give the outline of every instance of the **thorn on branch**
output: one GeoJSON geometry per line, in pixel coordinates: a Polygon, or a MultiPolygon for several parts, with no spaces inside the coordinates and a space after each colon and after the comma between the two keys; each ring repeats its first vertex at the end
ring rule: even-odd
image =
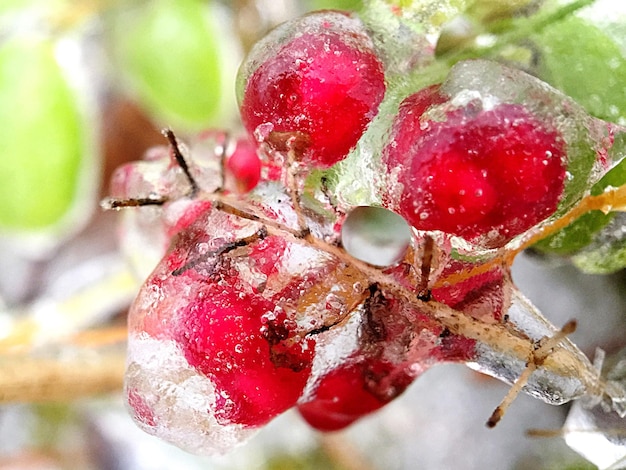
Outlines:
{"type": "Polygon", "coordinates": [[[171,129],[167,128],[162,131],[162,133],[167,139],[170,144],[174,157],[177,163],[183,171],[185,175],[188,180],[191,187],[191,191],[189,197],[193,198],[199,191],[199,187],[195,179],[191,174],[189,167],[181,151],[174,133],[171,129]]]}

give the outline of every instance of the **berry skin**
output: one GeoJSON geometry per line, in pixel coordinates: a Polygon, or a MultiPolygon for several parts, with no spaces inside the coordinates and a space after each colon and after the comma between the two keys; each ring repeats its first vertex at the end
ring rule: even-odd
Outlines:
{"type": "MultiPolygon", "coordinates": [[[[392,364],[375,361],[361,361],[353,364],[345,364],[331,371],[323,377],[316,389],[314,399],[298,405],[298,411],[309,425],[320,431],[334,431],[342,429],[348,426],[358,419],[379,409],[389,402],[392,397],[387,399],[377,395],[368,387],[368,383],[381,378],[393,370],[392,364]]],[[[405,388],[412,381],[407,377],[405,388]]]]}
{"type": "MultiPolygon", "coordinates": [[[[456,310],[467,314],[486,323],[501,322],[510,305],[510,289],[511,281],[509,272],[500,266],[496,266],[488,270],[451,284],[446,283],[432,290],[432,297],[439,302],[443,303],[456,310]]],[[[448,264],[442,273],[442,277],[468,272],[481,266],[466,261],[454,260],[448,264]]]]}
{"type": "MultiPolygon", "coordinates": [[[[301,394],[309,376],[314,353],[315,340],[298,340],[295,336],[296,325],[273,300],[262,296],[254,285],[241,272],[241,263],[254,269],[258,276],[278,276],[277,269],[287,244],[275,236],[250,245],[250,254],[246,258],[222,256],[184,271],[171,280],[182,286],[189,281],[195,289],[187,304],[180,310],[169,334],[180,346],[189,365],[212,380],[216,387],[216,416],[219,422],[241,424],[251,427],[261,426],[294,405],[301,394]]],[[[223,230],[236,220],[214,212],[179,235],[178,246],[170,254],[168,267],[174,270],[188,263],[195,255],[188,247],[197,247],[210,235],[205,228],[224,219],[223,230]]]]}
{"type": "Polygon", "coordinates": [[[211,283],[182,314],[181,328],[175,332],[175,337],[180,345],[189,364],[214,381],[218,391],[216,405],[218,420],[254,426],[259,426],[294,405],[301,393],[309,376],[313,350],[310,345],[297,343],[293,346],[281,349],[280,364],[276,359],[271,343],[264,334],[264,314],[273,310],[274,305],[255,296],[245,296],[223,285],[211,283]]]}
{"type": "Polygon", "coordinates": [[[328,167],[343,159],[355,145],[376,113],[385,91],[384,68],[374,52],[372,43],[359,20],[341,12],[325,11],[308,15],[280,27],[255,46],[240,72],[240,79],[247,80],[241,101],[241,117],[249,133],[279,151],[294,149],[297,158],[320,167],[328,167]],[[262,55],[266,58],[256,68],[252,69],[262,55]],[[276,52],[268,55],[267,49],[276,52]]]}
{"type": "Polygon", "coordinates": [[[399,183],[403,185],[400,197],[388,203],[416,228],[422,230],[439,230],[462,237],[486,248],[498,247],[540,222],[555,212],[563,192],[566,164],[564,144],[558,133],[539,120],[519,104],[501,103],[490,109],[483,109],[472,101],[464,107],[450,110],[443,104],[446,100],[435,85],[408,98],[403,102],[393,127],[391,140],[384,151],[383,160],[390,172],[395,172],[399,183]],[[441,120],[441,108],[445,114],[445,119],[441,120]]]}
{"type": "Polygon", "coordinates": [[[257,149],[253,142],[245,138],[241,138],[236,141],[234,150],[227,158],[225,167],[226,177],[236,193],[243,194],[248,192],[255,188],[259,182],[261,177],[261,161],[257,153],[257,149]]]}

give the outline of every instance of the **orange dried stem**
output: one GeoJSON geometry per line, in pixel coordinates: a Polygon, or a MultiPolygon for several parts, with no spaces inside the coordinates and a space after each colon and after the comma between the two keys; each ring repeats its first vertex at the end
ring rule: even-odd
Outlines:
{"type": "Polygon", "coordinates": [[[626,436],[626,430],[617,428],[611,429],[572,429],[565,428],[561,429],[529,429],[525,432],[527,436],[537,438],[554,438],[558,437],[561,438],[568,434],[587,433],[601,433],[604,435],[620,437],[626,436]]]}

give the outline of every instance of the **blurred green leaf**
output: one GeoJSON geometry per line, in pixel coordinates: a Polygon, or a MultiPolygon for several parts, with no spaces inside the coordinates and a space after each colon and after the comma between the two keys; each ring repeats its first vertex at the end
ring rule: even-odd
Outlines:
{"type": "Polygon", "coordinates": [[[143,106],[168,125],[183,126],[194,128],[204,127],[215,118],[220,109],[224,86],[222,82],[220,53],[223,49],[221,37],[215,27],[211,5],[199,0],[156,0],[148,2],[129,4],[113,16],[113,47],[119,71],[128,82],[132,91],[143,106]]]}
{"type": "Polygon", "coordinates": [[[626,119],[626,60],[620,48],[613,39],[588,21],[575,16],[571,16],[561,21],[553,24],[533,37],[539,53],[537,70],[539,77],[560,89],[582,105],[591,114],[599,118],[615,122],[620,119],[626,119]]]}
{"type": "Polygon", "coordinates": [[[0,14],[4,14],[13,10],[28,8],[40,4],[45,3],[41,0],[0,0],[0,14]]]}
{"type": "Polygon", "coordinates": [[[312,0],[310,3],[310,9],[312,10],[333,9],[355,11],[359,10],[362,6],[363,1],[359,0],[312,0]]]}
{"type": "Polygon", "coordinates": [[[72,92],[55,58],[53,46],[50,42],[20,38],[6,41],[0,48],[0,155],[0,227],[14,229],[30,229],[46,227],[58,221],[68,210],[76,194],[81,158],[82,140],[78,107],[72,92]]]}
{"type": "Polygon", "coordinates": [[[325,469],[330,470],[345,470],[341,465],[335,462],[320,448],[314,448],[306,452],[299,454],[278,454],[270,457],[264,466],[264,470],[290,470],[294,469],[305,470],[325,469]]]}

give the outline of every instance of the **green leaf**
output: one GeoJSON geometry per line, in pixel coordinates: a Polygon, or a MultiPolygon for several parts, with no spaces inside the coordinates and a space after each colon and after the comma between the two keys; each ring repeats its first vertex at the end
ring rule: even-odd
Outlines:
{"type": "Polygon", "coordinates": [[[234,94],[233,90],[224,91],[225,81],[222,76],[224,44],[229,39],[219,36],[211,6],[200,0],[155,0],[120,10],[113,18],[113,47],[119,71],[130,87],[131,91],[144,107],[167,125],[196,129],[207,125],[216,119],[224,103],[223,95],[227,93],[234,94]]]}
{"type": "Polygon", "coordinates": [[[355,11],[359,10],[362,6],[363,1],[359,0],[312,0],[310,3],[310,10],[334,9],[351,11],[355,11]]]}
{"type": "Polygon", "coordinates": [[[73,94],[54,55],[53,45],[48,42],[17,38],[6,42],[0,48],[0,185],[0,227],[11,229],[34,229],[49,226],[58,221],[69,209],[76,195],[81,157],[82,142],[80,114],[73,94]]]}
{"type": "Polygon", "coordinates": [[[533,4],[537,3],[533,0],[475,0],[470,6],[467,11],[468,15],[482,22],[487,23],[491,21],[507,18],[522,13],[526,10],[532,11],[533,4]]]}
{"type": "MultiPolygon", "coordinates": [[[[589,257],[594,257],[586,264],[590,267],[583,269],[588,272],[596,272],[600,269],[615,270],[614,266],[626,267],[626,265],[621,266],[617,258],[613,260],[602,260],[603,253],[610,257],[615,257],[618,251],[622,249],[619,240],[607,238],[607,233],[613,233],[620,227],[614,227],[616,214],[612,213],[606,214],[600,211],[595,210],[587,213],[557,233],[537,243],[534,247],[540,251],[560,255],[572,255],[577,254],[584,250],[589,257]],[[607,251],[602,246],[602,240],[611,244],[612,248],[606,247],[607,251]],[[592,269],[591,265],[598,266],[592,269]],[[603,264],[606,268],[600,268],[603,264]]],[[[596,195],[601,194],[607,187],[619,187],[626,184],[626,160],[622,160],[591,188],[591,194],[596,195]]],[[[626,137],[620,134],[616,138],[611,152],[623,154],[626,150],[626,137]]],[[[581,253],[578,257],[578,264],[583,265],[586,257],[581,253]]],[[[620,215],[619,220],[623,220],[620,215]]],[[[626,239],[621,242],[626,243],[626,239]]]]}
{"type": "Polygon", "coordinates": [[[595,234],[594,239],[589,245],[572,257],[572,261],[581,271],[592,274],[607,274],[615,272],[626,267],[626,213],[617,213],[614,217],[602,230],[595,234]]]}
{"type": "Polygon", "coordinates": [[[592,242],[596,233],[609,223],[613,216],[612,214],[606,215],[599,211],[591,211],[581,217],[573,223],[550,237],[539,242],[533,247],[543,252],[561,255],[569,255],[578,252],[592,242]]]}
{"type": "Polygon", "coordinates": [[[542,33],[533,37],[539,53],[537,72],[539,77],[558,88],[578,102],[591,114],[599,118],[615,122],[626,119],[626,59],[617,43],[603,31],[584,19],[575,16],[571,16],[544,29],[542,33]]]}
{"type": "MultiPolygon", "coordinates": [[[[422,33],[438,33],[446,22],[463,12],[471,0],[364,0],[363,15],[369,18],[371,23],[378,23],[386,30],[385,23],[392,27],[395,19],[414,31],[422,33]]],[[[386,39],[397,40],[393,36],[388,34],[386,39]]]]}

